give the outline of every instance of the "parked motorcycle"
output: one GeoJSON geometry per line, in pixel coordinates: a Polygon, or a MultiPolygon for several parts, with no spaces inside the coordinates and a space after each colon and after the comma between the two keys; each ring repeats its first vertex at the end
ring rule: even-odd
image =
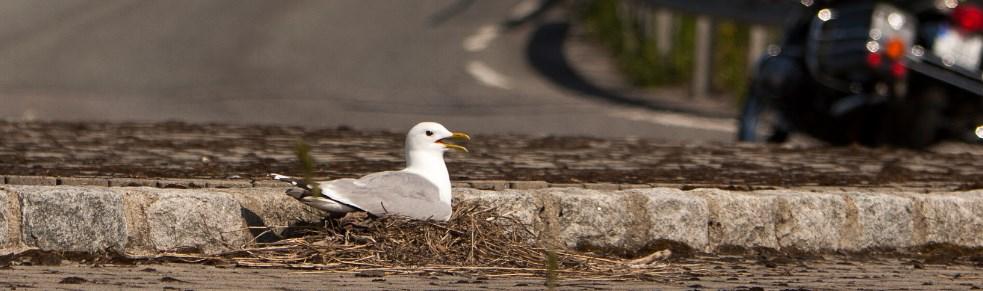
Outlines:
{"type": "Polygon", "coordinates": [[[983,5],[978,2],[962,2],[954,0],[922,1],[816,1],[802,0],[802,10],[786,26],[781,46],[771,47],[757,65],[739,120],[738,140],[782,142],[793,132],[803,132],[834,144],[858,143],[868,145],[891,144],[910,147],[924,147],[944,138],[954,138],[976,143],[983,143],[983,28],[983,5]]]}

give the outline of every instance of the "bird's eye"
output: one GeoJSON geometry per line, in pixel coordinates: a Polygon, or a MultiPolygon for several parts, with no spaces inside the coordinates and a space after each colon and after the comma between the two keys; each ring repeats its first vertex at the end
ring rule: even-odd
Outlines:
{"type": "Polygon", "coordinates": [[[433,132],[429,130],[428,130],[424,133],[428,136],[432,136],[433,134],[433,132]]]}

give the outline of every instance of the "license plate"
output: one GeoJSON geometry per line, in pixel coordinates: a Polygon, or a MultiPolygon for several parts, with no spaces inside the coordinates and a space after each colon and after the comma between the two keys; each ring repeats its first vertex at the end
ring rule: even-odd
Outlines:
{"type": "Polygon", "coordinates": [[[968,34],[944,27],[943,27],[934,42],[933,47],[933,53],[941,58],[946,65],[955,65],[973,71],[979,70],[981,54],[983,50],[983,37],[977,34],[968,34]]]}

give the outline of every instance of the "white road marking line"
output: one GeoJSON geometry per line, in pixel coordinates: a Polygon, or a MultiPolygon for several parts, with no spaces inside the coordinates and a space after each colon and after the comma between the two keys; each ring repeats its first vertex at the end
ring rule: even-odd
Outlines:
{"type": "Polygon", "coordinates": [[[475,52],[483,50],[488,47],[492,40],[496,38],[500,32],[498,26],[494,25],[485,25],[480,27],[478,31],[465,39],[463,42],[463,46],[466,50],[471,52],[475,52]]]}
{"type": "Polygon", "coordinates": [[[736,120],[732,119],[692,116],[678,113],[637,109],[623,109],[621,110],[613,110],[608,112],[609,116],[621,118],[636,121],[647,122],[656,124],[697,129],[715,131],[730,133],[736,133],[736,120]]]}
{"type": "Polygon", "coordinates": [[[509,90],[511,87],[509,79],[495,71],[480,61],[470,61],[466,68],[469,74],[484,85],[509,90]]]}

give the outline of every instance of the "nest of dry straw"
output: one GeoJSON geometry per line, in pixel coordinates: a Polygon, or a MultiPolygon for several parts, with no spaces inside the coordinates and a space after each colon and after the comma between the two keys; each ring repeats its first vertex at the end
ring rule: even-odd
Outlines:
{"type": "Polygon", "coordinates": [[[371,270],[395,273],[407,273],[425,271],[449,271],[462,270],[511,275],[543,276],[549,274],[603,274],[603,277],[649,275],[668,272],[668,265],[658,260],[667,254],[636,260],[620,260],[551,249],[540,243],[536,236],[521,223],[511,218],[499,215],[493,209],[476,205],[457,205],[451,219],[446,222],[423,221],[397,217],[371,218],[364,215],[350,215],[340,219],[328,219],[320,226],[301,229],[301,236],[270,243],[260,243],[238,251],[215,256],[203,256],[170,254],[172,258],[178,257],[187,260],[215,260],[240,266],[259,267],[282,267],[334,271],[364,271],[371,270]]]}
{"type": "Polygon", "coordinates": [[[533,234],[512,219],[495,215],[491,208],[470,207],[457,208],[449,222],[422,221],[399,217],[370,218],[363,215],[350,215],[337,220],[325,220],[323,227],[306,229],[306,234],[301,237],[281,241],[245,251],[256,261],[327,265],[331,264],[424,266],[429,265],[527,267],[542,266],[542,251],[530,243],[534,239],[533,234]]]}

